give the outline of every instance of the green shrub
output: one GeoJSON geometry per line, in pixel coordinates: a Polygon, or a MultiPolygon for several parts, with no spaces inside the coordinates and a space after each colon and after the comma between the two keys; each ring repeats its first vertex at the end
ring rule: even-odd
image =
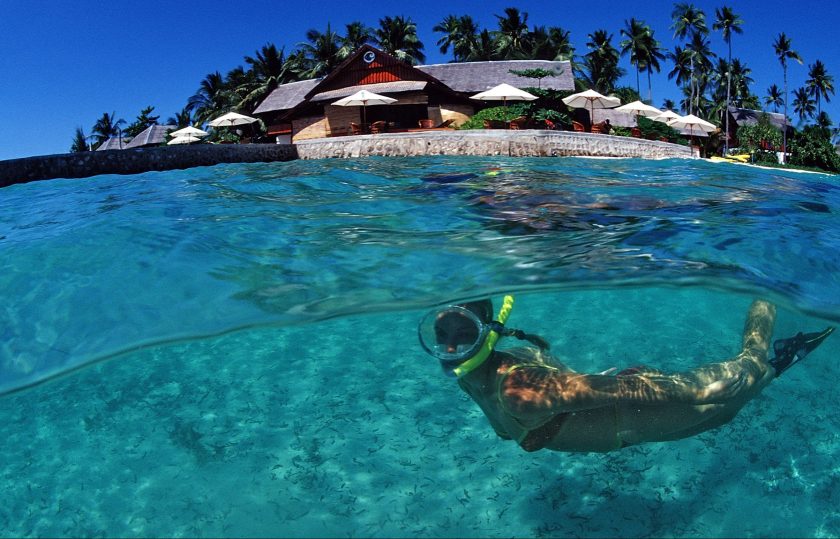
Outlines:
{"type": "Polygon", "coordinates": [[[754,125],[747,125],[739,127],[736,135],[742,149],[752,153],[765,150],[765,145],[774,148],[781,148],[782,142],[782,134],[771,123],[768,115],[765,113],[759,116],[758,123],[754,125]]]}
{"type": "Polygon", "coordinates": [[[831,143],[829,130],[815,125],[807,126],[800,132],[796,133],[790,145],[790,163],[796,165],[815,167],[832,172],[840,172],[840,159],[835,148],[831,143]]]}
{"type": "Polygon", "coordinates": [[[527,106],[518,102],[517,104],[487,108],[478,112],[460,126],[460,129],[484,129],[484,120],[509,121],[520,116],[526,115],[527,110],[527,106]]]}
{"type": "Polygon", "coordinates": [[[638,117],[638,127],[641,132],[643,138],[658,140],[661,138],[665,138],[670,142],[676,142],[681,140],[679,132],[662,122],[653,120],[646,117],[638,117]]]}

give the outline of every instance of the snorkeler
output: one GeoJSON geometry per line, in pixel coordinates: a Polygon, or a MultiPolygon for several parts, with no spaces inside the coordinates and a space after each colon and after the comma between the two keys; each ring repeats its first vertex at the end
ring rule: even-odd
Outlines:
{"type": "Polygon", "coordinates": [[[774,358],[767,360],[775,318],[775,307],[766,301],[755,300],[749,308],[743,334],[741,352],[731,360],[705,365],[686,372],[669,374],[644,366],[634,367],[615,373],[616,368],[595,375],[578,373],[561,363],[548,352],[549,345],[540,337],[504,326],[513,305],[513,298],[507,295],[495,320],[490,299],[452,306],[427,314],[418,327],[421,344],[426,351],[438,359],[446,372],[457,377],[460,387],[479,405],[497,434],[503,439],[514,440],[527,452],[544,449],[575,452],[606,452],[641,443],[681,439],[718,427],[732,420],[744,405],[759,394],[773,380],[816,348],[835,329],[831,327],[819,333],[800,334],[774,342],[774,358]],[[509,336],[529,342],[531,346],[502,351],[494,350],[498,339],[509,336]]]}

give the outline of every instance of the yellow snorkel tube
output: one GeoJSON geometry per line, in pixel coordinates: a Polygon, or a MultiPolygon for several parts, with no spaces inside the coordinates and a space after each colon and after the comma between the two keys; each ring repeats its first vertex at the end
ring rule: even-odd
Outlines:
{"type": "MultiPolygon", "coordinates": [[[[493,351],[500,335],[496,330],[490,330],[480,350],[472,357],[454,369],[453,372],[459,378],[474,370],[484,363],[493,351]]],[[[514,299],[512,295],[505,295],[496,320],[503,325],[507,320],[513,307],[514,299]]]]}

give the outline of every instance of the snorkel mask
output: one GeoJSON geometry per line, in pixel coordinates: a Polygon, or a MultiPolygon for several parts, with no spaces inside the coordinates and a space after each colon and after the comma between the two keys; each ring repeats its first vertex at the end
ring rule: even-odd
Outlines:
{"type": "Polygon", "coordinates": [[[514,301],[512,296],[506,295],[495,321],[483,322],[473,311],[457,305],[448,306],[440,310],[429,312],[422,320],[417,330],[420,342],[425,351],[439,360],[444,370],[448,374],[461,377],[478,368],[491,355],[499,338],[503,336],[512,336],[529,341],[544,349],[548,349],[548,344],[539,337],[526,334],[520,330],[508,329],[504,326],[511,312],[514,301]]]}

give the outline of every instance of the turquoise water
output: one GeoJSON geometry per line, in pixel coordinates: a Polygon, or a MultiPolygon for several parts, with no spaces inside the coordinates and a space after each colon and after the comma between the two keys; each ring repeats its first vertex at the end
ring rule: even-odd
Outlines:
{"type": "Polygon", "coordinates": [[[438,303],[516,291],[512,323],[547,337],[558,355],[580,371],[645,364],[676,370],[737,354],[744,314],[753,296],[769,297],[780,306],[775,336],[819,329],[840,320],[840,191],[835,178],[694,161],[466,158],[435,158],[230,165],[161,173],[41,182],[0,189],[0,288],[5,291],[0,367],[2,436],[0,534],[18,536],[837,536],[840,532],[840,468],[835,463],[840,440],[836,393],[840,339],[834,338],[772,385],[730,424],[686,441],[638,446],[608,455],[527,453],[497,438],[478,410],[421,350],[416,341],[416,324],[426,309],[438,303]],[[65,376],[13,392],[64,372],[65,376]]]}

